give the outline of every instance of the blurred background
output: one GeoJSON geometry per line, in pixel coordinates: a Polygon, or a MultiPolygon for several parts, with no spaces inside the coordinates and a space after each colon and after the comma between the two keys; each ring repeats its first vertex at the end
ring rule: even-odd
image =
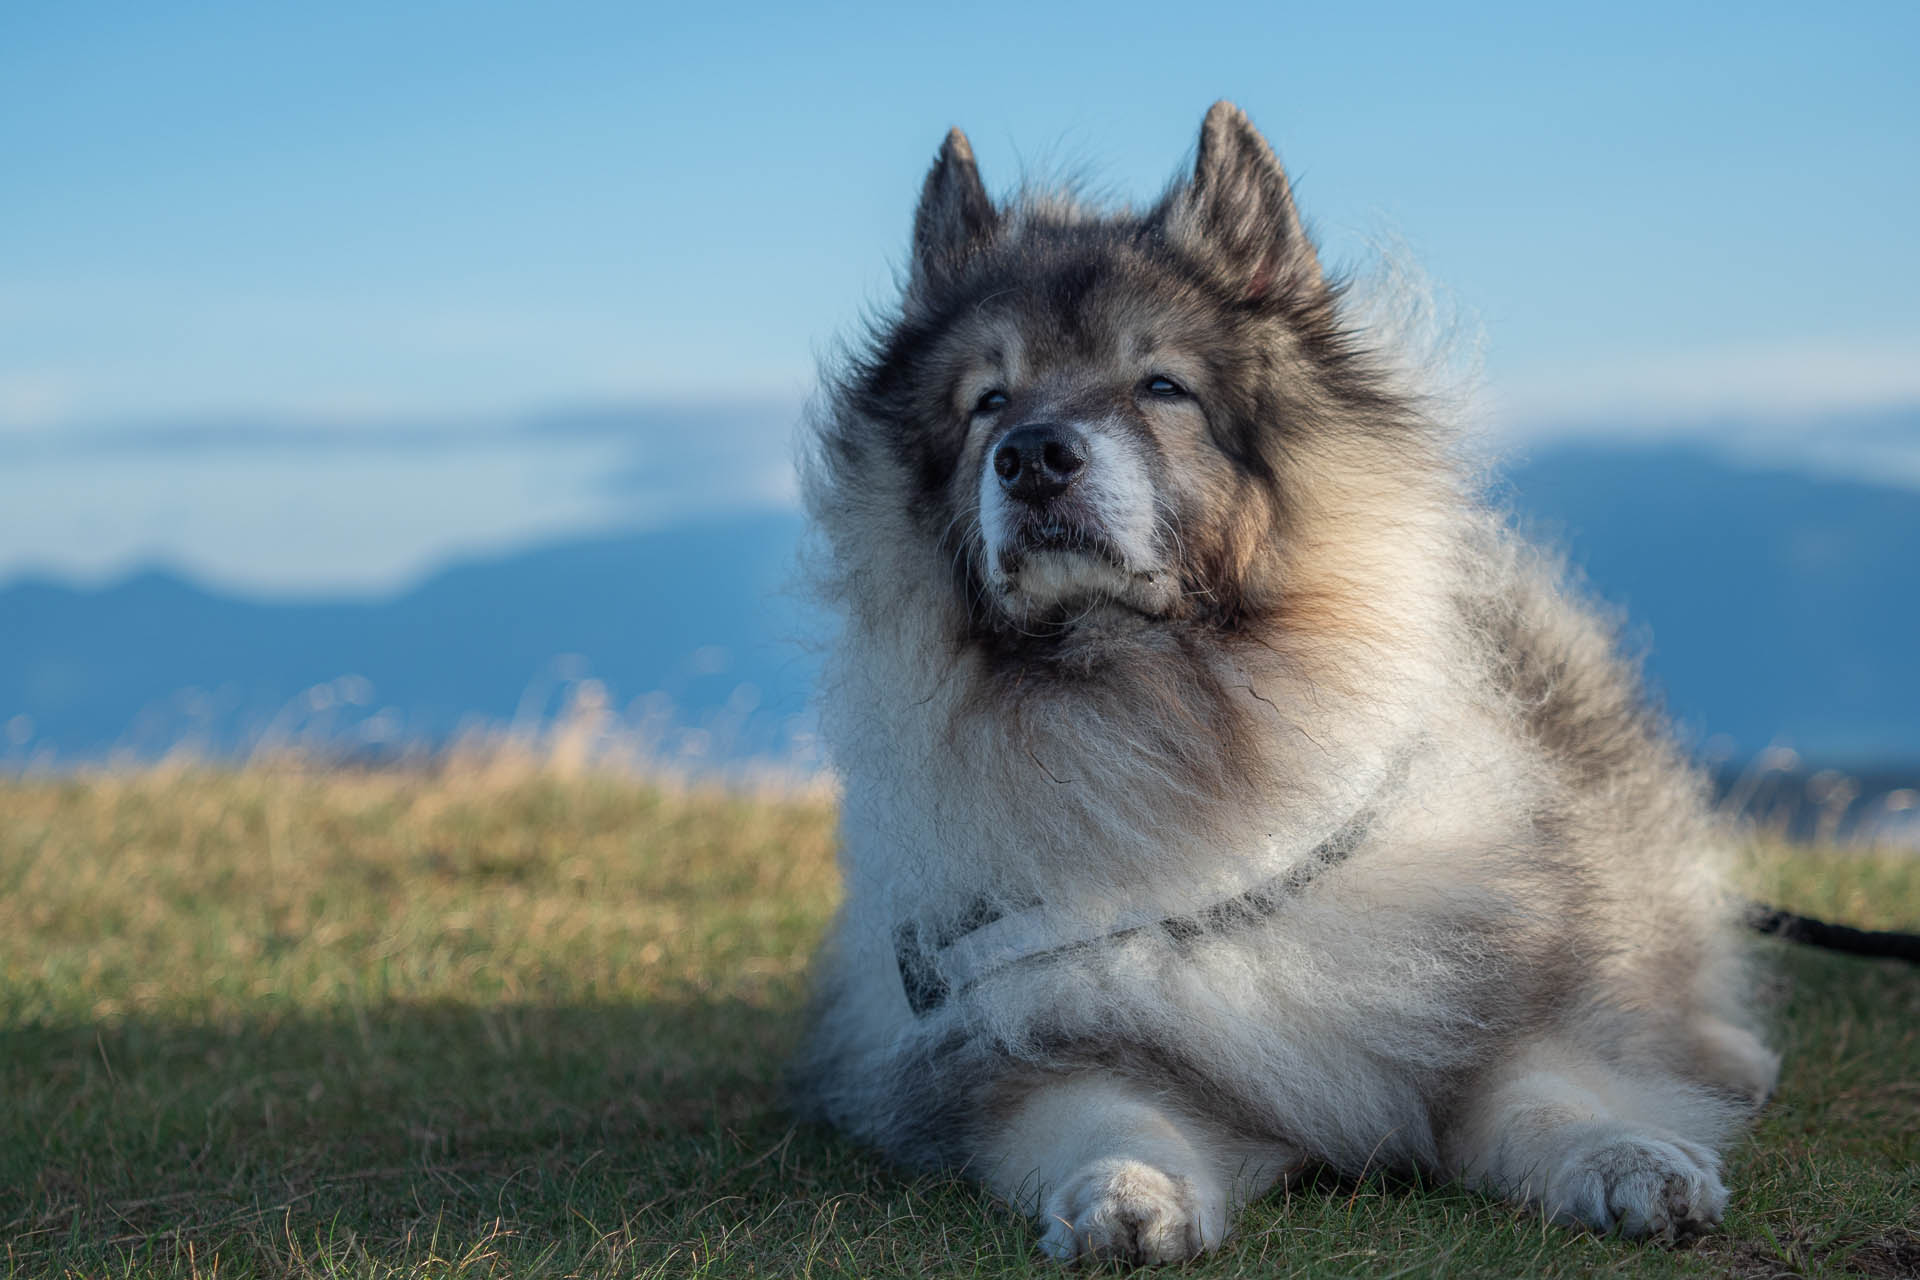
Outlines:
{"type": "Polygon", "coordinates": [[[1474,386],[1475,441],[1517,519],[1564,545],[1627,629],[1692,746],[1719,770],[1730,802],[1807,830],[1920,839],[1920,307],[1920,8],[1907,4],[1604,7],[1371,5],[858,7],[597,5],[56,5],[17,0],[0,9],[0,771],[290,748],[379,761],[486,734],[699,769],[819,766],[807,706],[815,625],[792,583],[799,518],[789,453],[815,361],[892,296],[919,179],[947,127],[968,129],[990,188],[1065,173],[1118,200],[1146,201],[1186,165],[1206,105],[1233,97],[1277,144],[1329,262],[1364,275],[1417,262],[1474,386]]]}

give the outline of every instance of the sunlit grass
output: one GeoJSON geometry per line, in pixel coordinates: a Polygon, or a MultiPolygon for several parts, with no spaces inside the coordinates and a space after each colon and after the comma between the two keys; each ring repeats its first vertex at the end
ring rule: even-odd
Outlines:
{"type": "Polygon", "coordinates": [[[1769,840],[1746,851],[1742,864],[1743,888],[1757,900],[1798,913],[1873,929],[1920,930],[1920,854],[1900,848],[1843,847],[1813,855],[1803,848],[1769,840]]]}
{"type": "MultiPolygon", "coordinates": [[[[903,1177],[825,1134],[791,1130],[778,1102],[779,1063],[795,1032],[807,958],[835,902],[830,800],[791,793],[748,795],[512,770],[360,775],[257,768],[236,774],[178,772],[0,784],[0,1266],[13,1275],[1039,1275],[1029,1229],[963,1183],[903,1177]]],[[[1920,980],[1913,969],[1798,953],[1760,943],[1786,958],[1780,1019],[1790,1063],[1778,1102],[1731,1162],[1735,1204],[1722,1235],[1681,1251],[1568,1234],[1450,1189],[1317,1181],[1257,1206],[1227,1250],[1195,1275],[1773,1275],[1845,1270],[1892,1276],[1920,1256],[1920,980]]],[[[1820,855],[1774,847],[1755,853],[1753,884],[1787,905],[1873,927],[1920,927],[1920,873],[1910,855],[1820,855]]]]}

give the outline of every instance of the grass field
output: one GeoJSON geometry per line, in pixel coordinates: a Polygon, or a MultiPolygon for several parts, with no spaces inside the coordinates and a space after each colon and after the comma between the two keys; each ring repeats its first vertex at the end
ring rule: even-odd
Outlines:
{"type": "MultiPolygon", "coordinates": [[[[791,1129],[778,1104],[779,1063],[794,1034],[806,959],[835,900],[830,803],[527,776],[310,774],[257,770],[0,783],[0,1274],[406,1276],[1042,1274],[1029,1229],[962,1183],[898,1175],[827,1135],[791,1129]]],[[[1760,945],[1782,955],[1780,1017],[1788,1066],[1778,1100],[1730,1161],[1734,1201],[1722,1233],[1681,1250],[1572,1234],[1449,1188],[1323,1179],[1276,1195],[1250,1212],[1223,1253],[1181,1274],[1411,1276],[1920,1275],[1920,971],[1760,945]]],[[[1920,859],[1776,852],[1752,869],[1756,889],[1800,908],[1874,926],[1920,926],[1920,859]]]]}

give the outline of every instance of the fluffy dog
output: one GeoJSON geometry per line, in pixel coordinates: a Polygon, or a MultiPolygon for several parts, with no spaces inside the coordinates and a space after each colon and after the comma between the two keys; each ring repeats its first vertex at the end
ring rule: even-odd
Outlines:
{"type": "Polygon", "coordinates": [[[1726,841],[1608,630],[1473,494],[1444,428],[1317,259],[1274,152],[1239,110],[1222,102],[1206,115],[1193,173],[1147,210],[1102,211],[1050,193],[992,200],[961,132],[950,133],[924,183],[901,308],[828,372],[806,461],[808,501],[840,627],[823,716],[842,781],[845,903],[816,967],[816,1009],[795,1077],[804,1109],[911,1165],[960,1167],[1035,1218],[1051,1256],[1181,1260],[1221,1243],[1237,1208],[1310,1160],[1353,1174],[1389,1166],[1435,1171],[1573,1223],[1639,1236],[1700,1230],[1722,1214],[1721,1148],[1771,1089],[1778,1067],[1748,1018],[1735,912],[1716,866],[1726,841]]]}

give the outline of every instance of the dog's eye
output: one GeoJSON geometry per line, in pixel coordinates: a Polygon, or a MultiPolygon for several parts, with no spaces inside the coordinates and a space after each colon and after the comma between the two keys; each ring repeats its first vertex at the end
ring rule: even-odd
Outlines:
{"type": "Polygon", "coordinates": [[[1007,396],[1002,390],[994,389],[982,394],[976,402],[974,408],[976,414],[992,413],[1005,406],[1009,400],[1007,396]]]}
{"type": "Polygon", "coordinates": [[[1167,398],[1183,396],[1187,394],[1181,386],[1167,377],[1157,375],[1150,378],[1144,386],[1147,393],[1154,396],[1167,398]]]}

